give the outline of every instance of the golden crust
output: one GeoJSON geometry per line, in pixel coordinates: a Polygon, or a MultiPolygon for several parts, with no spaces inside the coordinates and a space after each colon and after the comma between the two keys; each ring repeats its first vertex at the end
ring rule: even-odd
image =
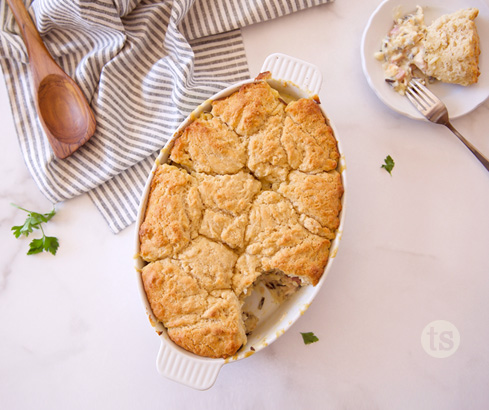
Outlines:
{"type": "Polygon", "coordinates": [[[202,205],[195,179],[187,173],[173,166],[165,164],[158,167],[153,178],[144,219],[139,229],[140,247],[140,253],[142,258],[147,261],[153,261],[174,255],[186,247],[192,239],[196,237],[199,229],[202,211],[202,205]]]}
{"type": "Polygon", "coordinates": [[[222,244],[212,241],[200,235],[181,253],[177,256],[184,270],[190,275],[197,280],[201,288],[208,292],[215,290],[227,289],[231,289],[232,271],[237,259],[237,255],[222,244]]]}
{"type": "Polygon", "coordinates": [[[244,245],[244,236],[246,228],[248,224],[248,218],[246,214],[238,216],[234,216],[218,211],[214,211],[210,209],[205,209],[201,225],[199,231],[200,234],[209,238],[223,243],[234,249],[237,248],[242,248],[244,245]]]}
{"type": "Polygon", "coordinates": [[[169,337],[178,345],[196,354],[209,357],[230,357],[246,342],[246,325],[243,320],[242,303],[256,280],[266,273],[292,283],[289,294],[301,283],[317,285],[328,259],[330,243],[338,226],[343,190],[340,175],[336,170],[339,155],[333,133],[315,100],[302,99],[286,105],[266,82],[260,81],[244,86],[230,97],[213,102],[212,112],[201,115],[178,136],[169,156],[174,165],[163,165],[157,168],[151,186],[145,218],[140,229],[141,257],[150,263],[142,269],[143,285],[155,317],[167,327],[169,337]]]}
{"type": "Polygon", "coordinates": [[[244,253],[238,258],[235,268],[235,274],[233,277],[233,289],[235,293],[239,297],[247,296],[249,290],[257,278],[263,273],[261,259],[260,255],[255,255],[244,253]]]}
{"type": "Polygon", "coordinates": [[[153,262],[151,262],[142,269],[142,277],[144,288],[154,316],[163,323],[168,328],[191,325],[197,322],[202,315],[205,309],[207,296],[207,292],[201,288],[196,278],[185,272],[179,261],[168,258],[153,262]]]}
{"type": "Polygon", "coordinates": [[[454,13],[444,15],[435,20],[427,29],[424,41],[425,51],[425,61],[427,65],[426,74],[446,83],[453,83],[465,86],[476,83],[480,74],[478,63],[480,52],[479,37],[474,20],[478,14],[478,9],[470,8],[460,10],[454,13]]]}
{"type": "Polygon", "coordinates": [[[319,174],[306,174],[299,171],[290,172],[288,181],[283,183],[279,187],[277,191],[289,199],[299,213],[311,218],[318,222],[322,227],[334,234],[339,225],[339,214],[341,210],[341,199],[343,192],[343,187],[340,174],[336,170],[328,172],[324,172],[319,174]]]}
{"type": "Polygon", "coordinates": [[[199,233],[207,237],[224,243],[232,248],[240,248],[244,246],[244,235],[248,220],[247,214],[254,198],[261,189],[261,183],[250,174],[242,171],[233,175],[221,175],[215,176],[203,174],[195,174],[199,183],[198,187],[205,209],[199,233]]]}
{"type": "Polygon", "coordinates": [[[261,189],[261,184],[250,174],[243,171],[233,175],[220,175],[216,176],[201,174],[196,174],[196,177],[199,182],[198,188],[205,207],[208,208],[218,210],[237,216],[249,210],[253,199],[261,189]]]}
{"type": "Polygon", "coordinates": [[[289,103],[285,111],[287,115],[285,121],[283,134],[281,138],[282,143],[287,153],[289,163],[292,168],[305,172],[314,172],[329,171],[336,168],[339,157],[336,140],[331,129],[317,104],[314,100],[304,98],[299,100],[289,103]]]}
{"type": "Polygon", "coordinates": [[[170,159],[192,171],[203,172],[211,174],[232,174],[237,172],[245,166],[246,162],[246,148],[244,143],[237,134],[216,118],[208,118],[208,115],[198,119],[188,126],[176,141],[171,153],[170,159]]]}
{"type": "Polygon", "coordinates": [[[183,327],[168,329],[168,335],[174,342],[187,350],[199,355],[214,358],[226,358],[232,355],[242,346],[246,343],[246,337],[244,324],[242,319],[241,304],[233,291],[229,290],[216,291],[209,295],[207,299],[207,308],[204,312],[201,321],[195,324],[183,327]]]}
{"type": "MultiPolygon", "coordinates": [[[[264,191],[257,197],[250,212],[249,223],[246,233],[247,246],[246,253],[258,257],[261,272],[272,270],[279,270],[290,276],[297,276],[305,283],[317,284],[324,268],[329,254],[329,240],[314,234],[305,229],[299,222],[299,218],[291,203],[278,193],[271,191],[264,191]]],[[[236,278],[232,281],[236,284],[236,278]]]]}
{"type": "Polygon", "coordinates": [[[281,140],[284,128],[285,114],[285,109],[278,110],[277,114],[271,116],[260,130],[250,137],[248,145],[248,160],[247,165],[251,172],[258,178],[271,183],[284,181],[291,168],[288,161],[287,153],[282,144],[281,140]]]}
{"type": "Polygon", "coordinates": [[[212,105],[212,115],[219,118],[231,128],[235,130],[239,135],[249,136],[257,132],[265,123],[271,115],[274,115],[275,111],[283,108],[277,91],[270,87],[265,81],[243,85],[237,92],[226,98],[214,101],[212,105]]]}
{"type": "Polygon", "coordinates": [[[233,354],[245,343],[246,339],[244,324],[241,315],[241,304],[234,292],[228,289],[220,289],[207,292],[199,284],[197,279],[191,275],[179,261],[166,259],[146,265],[142,271],[143,285],[155,317],[167,326],[169,337],[180,346],[199,355],[215,358],[228,357],[233,354]]]}

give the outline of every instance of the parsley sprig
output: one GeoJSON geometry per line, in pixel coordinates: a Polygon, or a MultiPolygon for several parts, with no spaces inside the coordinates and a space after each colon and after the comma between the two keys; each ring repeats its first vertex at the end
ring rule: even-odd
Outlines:
{"type": "Polygon", "coordinates": [[[380,166],[383,168],[391,175],[392,175],[392,169],[394,168],[395,164],[395,163],[393,159],[390,155],[386,155],[388,156],[384,159],[384,164],[380,166]]]}
{"type": "Polygon", "coordinates": [[[319,341],[318,337],[312,332],[300,332],[302,336],[305,345],[310,344],[319,341]]]}
{"type": "Polygon", "coordinates": [[[13,235],[17,238],[21,236],[27,237],[35,230],[39,229],[42,233],[42,237],[38,239],[33,239],[30,243],[27,255],[30,255],[40,253],[44,251],[49,252],[55,255],[59,246],[58,238],[50,236],[46,236],[42,225],[52,219],[56,213],[54,207],[51,212],[43,214],[31,211],[12,203],[11,205],[23,211],[27,212],[28,215],[23,225],[14,226],[10,229],[13,231],[13,235]]]}

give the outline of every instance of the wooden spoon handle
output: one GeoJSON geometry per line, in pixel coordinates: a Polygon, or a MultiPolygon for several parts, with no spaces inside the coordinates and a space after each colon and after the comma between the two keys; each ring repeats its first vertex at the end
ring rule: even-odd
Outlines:
{"type": "Polygon", "coordinates": [[[22,0],[7,0],[8,3],[14,15],[16,21],[21,31],[21,34],[25,44],[31,64],[31,70],[33,79],[34,87],[37,87],[43,78],[50,73],[62,70],[53,59],[46,47],[22,0]]]}

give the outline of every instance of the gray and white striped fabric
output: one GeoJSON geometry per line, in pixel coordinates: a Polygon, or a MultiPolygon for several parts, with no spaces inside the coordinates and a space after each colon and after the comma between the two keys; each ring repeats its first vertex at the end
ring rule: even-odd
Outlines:
{"type": "Polygon", "coordinates": [[[199,104],[213,94],[230,84],[250,78],[240,30],[243,26],[275,18],[333,0],[61,0],[25,0],[47,47],[60,66],[77,82],[91,104],[97,120],[96,134],[73,155],[62,161],[54,157],[37,117],[31,89],[27,54],[17,26],[5,1],[0,2],[0,62],[5,78],[20,147],[27,166],[42,193],[54,204],[87,192],[115,234],[135,221],[141,192],[156,156],[182,120],[199,104]]]}

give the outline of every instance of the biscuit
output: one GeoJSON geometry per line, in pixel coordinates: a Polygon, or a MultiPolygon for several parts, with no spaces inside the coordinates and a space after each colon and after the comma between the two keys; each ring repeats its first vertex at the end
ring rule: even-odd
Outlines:
{"type": "MultiPolygon", "coordinates": [[[[290,200],[297,211],[300,214],[313,219],[329,232],[323,236],[334,237],[334,233],[339,226],[339,214],[341,210],[341,199],[343,192],[343,187],[340,173],[334,170],[317,174],[306,174],[299,171],[292,171],[289,175],[288,181],[280,184],[277,191],[290,200]]],[[[307,223],[314,225],[313,221],[308,221],[307,223]]]]}
{"type": "Polygon", "coordinates": [[[141,273],[144,287],[154,316],[166,326],[170,339],[180,346],[199,355],[213,358],[228,357],[236,352],[246,341],[245,327],[241,314],[241,304],[234,292],[228,289],[213,290],[209,292],[203,289],[198,282],[182,265],[179,261],[166,259],[150,263],[143,268],[141,273]]]}
{"type": "Polygon", "coordinates": [[[210,209],[219,210],[230,214],[233,216],[237,216],[248,210],[251,206],[252,200],[261,189],[261,184],[250,174],[243,171],[233,175],[219,175],[215,176],[202,174],[196,174],[195,176],[198,181],[198,189],[205,207],[210,209]]]}
{"type": "Polygon", "coordinates": [[[214,211],[211,209],[205,209],[201,225],[199,229],[200,234],[216,241],[222,242],[232,248],[240,248],[244,246],[244,236],[246,228],[248,224],[248,218],[246,214],[241,215],[237,217],[220,211],[214,211]]]}
{"type": "Polygon", "coordinates": [[[460,10],[454,13],[444,15],[435,20],[427,29],[424,41],[425,50],[426,74],[446,83],[453,83],[467,86],[476,83],[480,74],[478,63],[480,52],[479,38],[476,26],[474,21],[478,14],[478,9],[471,8],[460,10]]]}
{"type": "Polygon", "coordinates": [[[233,175],[219,175],[215,176],[203,174],[196,174],[199,192],[205,209],[199,233],[209,238],[222,242],[232,248],[236,248],[243,247],[244,234],[248,221],[247,214],[254,198],[261,189],[261,183],[250,174],[242,171],[233,175]]]}
{"type": "Polygon", "coordinates": [[[165,164],[157,167],[151,185],[144,220],[139,229],[140,247],[140,256],[147,261],[153,261],[174,255],[183,249],[197,236],[202,214],[202,204],[195,178],[184,171],[174,166],[165,164]]]}
{"type": "Polygon", "coordinates": [[[233,355],[242,346],[246,343],[246,331],[242,316],[242,305],[232,290],[225,290],[221,291],[215,291],[210,294],[207,299],[207,308],[203,313],[201,321],[189,326],[168,329],[168,335],[174,342],[185,349],[198,355],[213,358],[226,358],[233,355]]]}
{"type": "Polygon", "coordinates": [[[331,128],[327,123],[316,102],[310,99],[301,99],[296,101],[289,103],[285,111],[286,115],[283,134],[281,140],[287,154],[290,167],[305,172],[314,172],[329,171],[336,168],[339,155],[336,142],[331,128]]]}
{"type": "MultiPolygon", "coordinates": [[[[272,191],[265,191],[260,194],[255,201],[250,212],[249,223],[246,233],[246,240],[248,244],[245,253],[258,258],[255,263],[260,272],[265,272],[273,270],[279,270],[287,275],[299,277],[303,283],[317,285],[328,257],[330,240],[311,233],[300,224],[298,216],[291,203],[281,195],[272,191]]],[[[243,286],[236,286],[237,276],[233,280],[234,286],[241,290],[243,286]]]]}
{"type": "Polygon", "coordinates": [[[283,110],[283,104],[280,100],[278,92],[269,86],[266,81],[243,85],[237,92],[226,98],[214,101],[212,105],[212,115],[219,118],[238,134],[245,136],[249,136],[257,132],[267,121],[270,117],[283,110]]]}
{"type": "Polygon", "coordinates": [[[214,290],[230,289],[234,266],[237,259],[237,255],[222,244],[216,242],[202,236],[199,236],[183,251],[178,255],[178,259],[181,263],[182,268],[191,276],[196,279],[199,284],[206,292],[210,292],[214,290]]]}
{"type": "Polygon", "coordinates": [[[285,115],[285,110],[278,114],[270,117],[261,129],[249,138],[248,149],[248,158],[247,165],[251,172],[259,179],[269,183],[280,182],[285,180],[291,168],[288,161],[287,153],[281,142],[284,127],[285,115]]]}
{"type": "Polygon", "coordinates": [[[204,116],[190,124],[176,140],[170,156],[171,160],[179,164],[192,171],[203,172],[210,174],[232,174],[237,172],[245,166],[246,162],[246,149],[245,142],[232,130],[216,118],[204,116]]]}

